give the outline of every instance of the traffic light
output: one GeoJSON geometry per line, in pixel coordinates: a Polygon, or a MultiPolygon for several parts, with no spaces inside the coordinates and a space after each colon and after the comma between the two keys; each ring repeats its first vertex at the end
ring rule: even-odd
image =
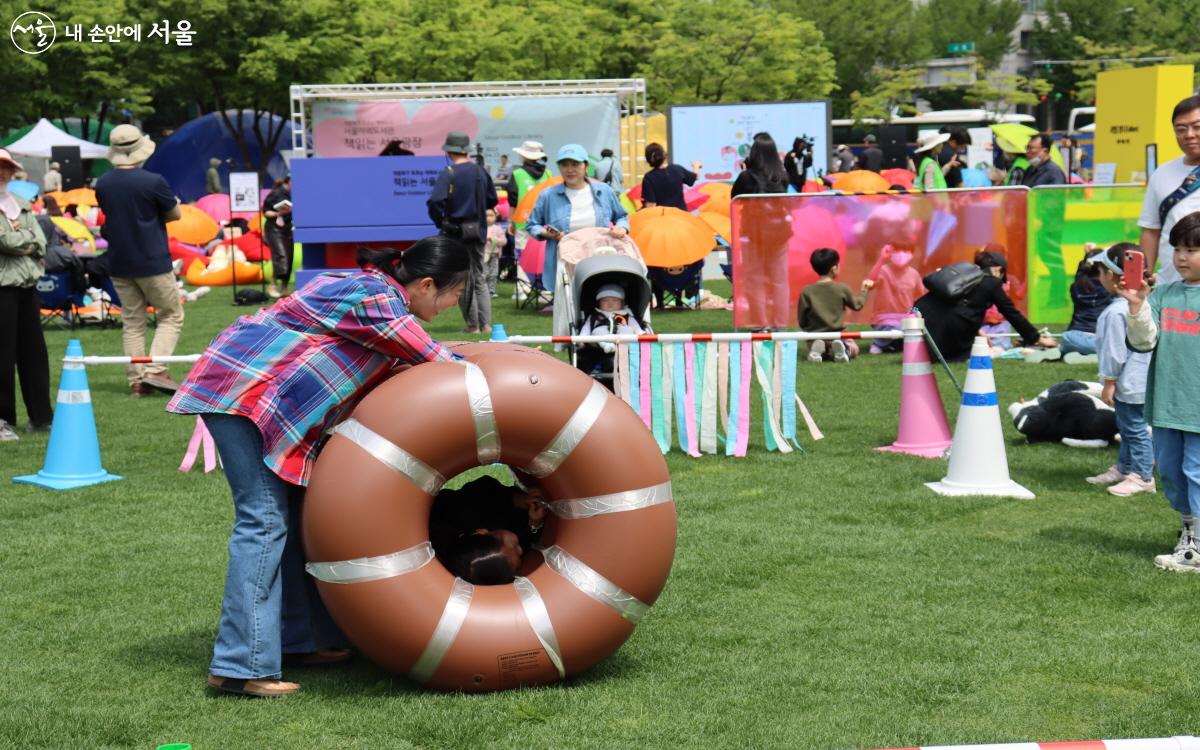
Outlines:
{"type": "Polygon", "coordinates": [[[1039,101],[1043,103],[1047,102],[1048,98],[1047,95],[1044,94],[1039,96],[1039,101]]]}
{"type": "Polygon", "coordinates": [[[1054,92],[1054,99],[1057,101],[1062,99],[1062,93],[1058,91],[1054,92]]]}

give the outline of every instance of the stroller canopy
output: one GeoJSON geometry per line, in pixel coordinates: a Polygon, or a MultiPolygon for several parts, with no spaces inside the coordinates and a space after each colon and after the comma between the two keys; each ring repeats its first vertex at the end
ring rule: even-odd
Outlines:
{"type": "Polygon", "coordinates": [[[640,323],[644,323],[651,297],[650,284],[639,261],[629,256],[612,254],[591,256],[582,260],[577,264],[572,285],[573,298],[576,302],[577,308],[572,317],[577,327],[594,308],[597,291],[606,284],[618,284],[625,290],[626,305],[640,323]]]}

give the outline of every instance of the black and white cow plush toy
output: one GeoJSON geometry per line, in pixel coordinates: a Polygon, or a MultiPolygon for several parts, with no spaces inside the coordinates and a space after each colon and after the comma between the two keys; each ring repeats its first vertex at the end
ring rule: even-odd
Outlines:
{"type": "Polygon", "coordinates": [[[1116,439],[1117,429],[1114,409],[1101,400],[1101,384],[1068,380],[1056,384],[1044,391],[1033,401],[1013,403],[1009,407],[1009,412],[1018,431],[1025,435],[1028,442],[1061,442],[1076,447],[1103,447],[1116,439]]]}

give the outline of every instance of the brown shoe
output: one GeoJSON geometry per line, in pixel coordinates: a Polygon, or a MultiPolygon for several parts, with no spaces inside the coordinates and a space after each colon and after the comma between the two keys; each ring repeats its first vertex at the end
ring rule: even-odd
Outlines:
{"type": "Polygon", "coordinates": [[[175,393],[179,388],[179,384],[172,380],[168,374],[164,373],[154,373],[143,376],[142,383],[154,389],[167,393],[175,393]]]}
{"type": "Polygon", "coordinates": [[[138,382],[130,385],[130,395],[133,397],[145,397],[154,395],[155,391],[148,385],[142,382],[138,382]]]}
{"type": "Polygon", "coordinates": [[[212,689],[239,695],[255,697],[278,697],[292,694],[298,692],[301,688],[300,684],[292,682],[287,682],[277,679],[241,679],[208,675],[207,684],[212,689]]]}
{"type": "Polygon", "coordinates": [[[315,667],[343,663],[351,659],[352,653],[349,649],[341,648],[328,648],[306,653],[283,654],[282,663],[284,667],[315,667]]]}

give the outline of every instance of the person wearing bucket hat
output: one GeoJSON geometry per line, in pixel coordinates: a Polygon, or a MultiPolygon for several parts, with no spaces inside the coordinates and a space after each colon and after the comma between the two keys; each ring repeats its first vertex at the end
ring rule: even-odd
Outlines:
{"type": "Polygon", "coordinates": [[[938,162],[938,156],[942,150],[944,145],[950,138],[949,133],[927,132],[919,136],[913,158],[917,162],[915,186],[923,191],[948,188],[944,172],[950,167],[943,168],[938,162]]]}
{"type": "Polygon", "coordinates": [[[546,165],[547,155],[544,150],[543,144],[537,141],[527,140],[521,146],[511,149],[523,160],[521,164],[512,170],[507,191],[507,201],[514,210],[523,196],[537,184],[550,178],[546,165]]]}
{"type": "Polygon", "coordinates": [[[27,431],[48,430],[52,420],[50,396],[50,371],[47,350],[41,326],[40,305],[36,284],[44,273],[43,259],[47,246],[46,239],[28,201],[8,191],[8,185],[21,166],[6,149],[0,148],[0,441],[11,441],[19,439],[13,428],[16,422],[16,375],[19,375],[28,420],[27,431]]]}
{"type": "Polygon", "coordinates": [[[491,176],[469,156],[471,145],[469,135],[460,131],[450,131],[442,147],[451,162],[438,176],[427,204],[430,218],[443,235],[460,240],[469,255],[470,267],[469,280],[459,302],[466,326],[465,333],[479,333],[491,330],[491,295],[484,266],[487,225],[486,212],[497,204],[498,198],[491,176]]]}
{"type": "MultiPolygon", "coordinates": [[[[113,282],[122,305],[122,334],[124,353],[132,357],[146,356],[147,306],[154,306],[157,322],[149,352],[151,356],[171,356],[181,332],[184,316],[168,247],[166,224],[182,217],[178,201],[164,177],[141,168],[155,150],[155,143],[135,126],[122,123],[111,130],[108,158],[115,168],[101,176],[96,184],[97,201],[106,218],[101,232],[109,245],[106,253],[113,282]]],[[[178,387],[163,364],[132,364],[127,367],[127,378],[132,396],[148,396],[155,391],[174,392],[178,387]]]]}

